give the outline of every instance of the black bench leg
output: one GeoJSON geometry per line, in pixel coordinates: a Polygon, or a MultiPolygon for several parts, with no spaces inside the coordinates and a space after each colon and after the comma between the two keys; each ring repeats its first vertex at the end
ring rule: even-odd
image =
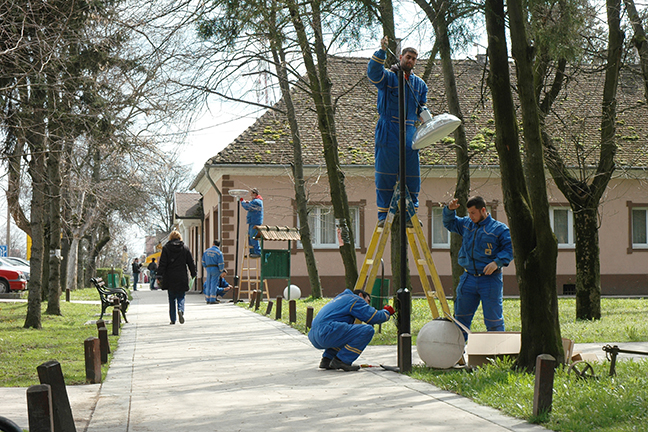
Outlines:
{"type": "Polygon", "coordinates": [[[120,308],[121,313],[123,318],[126,323],[128,323],[128,320],[127,320],[125,312],[120,308]]]}

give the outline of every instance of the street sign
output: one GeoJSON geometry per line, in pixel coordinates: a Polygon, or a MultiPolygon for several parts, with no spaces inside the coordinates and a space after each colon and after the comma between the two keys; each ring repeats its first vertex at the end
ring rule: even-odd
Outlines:
{"type": "Polygon", "coordinates": [[[0,257],[5,257],[7,256],[7,252],[8,248],[7,245],[0,245],[0,257]]]}

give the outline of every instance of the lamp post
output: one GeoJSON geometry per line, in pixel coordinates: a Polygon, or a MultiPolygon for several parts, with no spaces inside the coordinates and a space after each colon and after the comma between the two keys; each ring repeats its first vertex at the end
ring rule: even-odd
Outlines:
{"type": "Polygon", "coordinates": [[[240,227],[240,199],[245,196],[250,192],[245,189],[230,189],[228,192],[230,196],[235,197],[237,204],[237,220],[236,229],[235,258],[234,281],[234,285],[233,302],[238,302],[239,300],[238,296],[239,290],[239,280],[238,269],[239,249],[240,227]]]}

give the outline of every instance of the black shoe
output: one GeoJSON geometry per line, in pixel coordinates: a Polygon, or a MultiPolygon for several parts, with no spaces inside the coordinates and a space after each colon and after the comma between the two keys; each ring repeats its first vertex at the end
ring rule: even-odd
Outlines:
{"type": "Polygon", "coordinates": [[[170,322],[170,325],[175,325],[175,322],[170,322]]]}
{"type": "Polygon", "coordinates": [[[184,317],[184,313],[181,311],[178,312],[179,320],[180,324],[183,324],[185,321],[184,317]]]}
{"type": "Polygon", "coordinates": [[[325,358],[327,357],[322,357],[321,362],[320,360],[319,368],[324,369],[331,369],[330,365],[332,360],[333,359],[325,358]]]}
{"type": "Polygon", "coordinates": [[[248,256],[251,258],[260,258],[260,254],[254,253],[252,253],[248,256]]]}
{"type": "Polygon", "coordinates": [[[360,366],[356,366],[347,364],[343,362],[336,357],[330,361],[330,369],[340,369],[344,371],[358,371],[360,368],[360,366]]]}

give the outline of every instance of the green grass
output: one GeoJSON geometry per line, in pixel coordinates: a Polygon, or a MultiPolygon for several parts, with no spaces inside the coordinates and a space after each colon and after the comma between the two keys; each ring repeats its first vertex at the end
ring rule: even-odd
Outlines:
{"type": "MultiPolygon", "coordinates": [[[[619,361],[616,366],[617,376],[609,377],[609,362],[591,363],[598,378],[585,380],[577,378],[564,367],[559,367],[555,374],[552,413],[538,417],[533,416],[534,375],[512,370],[512,360],[496,362],[470,372],[463,370],[436,370],[416,365],[410,375],[417,379],[431,383],[441,388],[470,398],[478,403],[496,408],[509,415],[534,423],[538,423],[549,429],[568,432],[611,431],[617,432],[645,430],[648,423],[648,357],[635,361],[619,361]]],[[[648,299],[641,298],[631,299],[605,298],[601,300],[603,319],[596,321],[575,321],[575,299],[562,297],[559,301],[559,310],[562,336],[571,339],[576,343],[632,342],[648,340],[648,299]]],[[[411,328],[413,337],[417,335],[422,326],[433,318],[425,299],[414,299],[412,305],[411,328]]],[[[297,301],[297,322],[289,324],[304,333],[308,332],[305,325],[306,307],[313,306],[315,314],[331,299],[307,299],[297,301]]],[[[519,299],[507,299],[503,301],[506,327],[508,331],[521,331],[519,299]]],[[[374,335],[371,345],[396,345],[396,330],[393,319],[382,325],[382,332],[374,335]]],[[[472,331],[485,331],[481,307],[473,320],[472,331]]],[[[288,324],[288,304],[284,300],[281,321],[288,324]]],[[[265,313],[267,304],[263,302],[257,313],[265,313]]],[[[454,307],[449,300],[450,311],[454,307]]],[[[598,358],[604,358],[602,351],[598,358]]],[[[270,316],[275,317],[274,309],[270,316]]]]}
{"type": "MultiPolygon", "coordinates": [[[[96,320],[101,310],[101,305],[67,303],[63,294],[61,304],[62,316],[45,315],[47,304],[43,302],[41,320],[43,328],[39,330],[23,328],[27,309],[27,303],[0,303],[0,387],[27,387],[39,383],[36,369],[38,365],[50,360],[56,360],[60,363],[67,385],[85,384],[84,340],[89,337],[97,337],[97,329],[94,323],[86,325],[86,322],[96,320]]],[[[98,300],[97,289],[93,289],[76,290],[71,293],[71,300],[98,300]]],[[[109,325],[109,338],[112,349],[116,348],[118,336],[113,336],[109,325]]],[[[109,363],[102,366],[102,376],[105,377],[109,363]]]]}

